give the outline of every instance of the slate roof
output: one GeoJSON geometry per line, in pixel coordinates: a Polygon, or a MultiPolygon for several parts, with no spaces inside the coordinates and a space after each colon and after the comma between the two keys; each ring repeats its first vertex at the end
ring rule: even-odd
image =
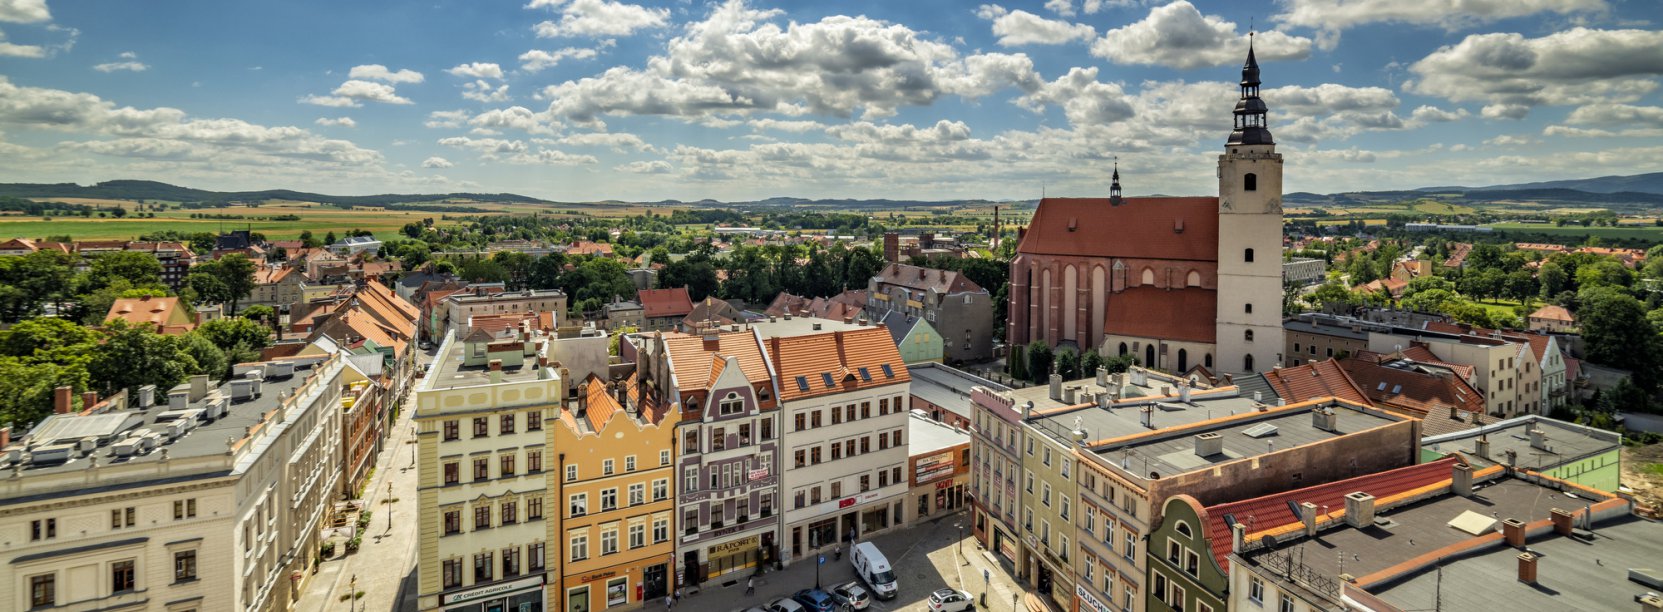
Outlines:
{"type": "Polygon", "coordinates": [[[1219,229],[1218,197],[1135,197],[1124,199],[1120,205],[1112,205],[1107,198],[1046,198],[1041,200],[1017,248],[1023,254],[1071,255],[1093,257],[1119,257],[1203,261],[1216,261],[1219,229]]]}

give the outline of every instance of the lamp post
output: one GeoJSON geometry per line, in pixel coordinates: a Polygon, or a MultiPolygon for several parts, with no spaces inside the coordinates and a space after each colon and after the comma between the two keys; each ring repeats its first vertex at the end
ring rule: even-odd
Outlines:
{"type": "Polygon", "coordinates": [[[388,521],[387,532],[389,534],[393,524],[392,518],[393,500],[393,483],[389,480],[387,484],[388,486],[388,492],[386,500],[388,521]]]}
{"type": "Polygon", "coordinates": [[[356,576],[354,573],[351,577],[348,596],[349,606],[349,610],[356,610],[356,600],[357,602],[356,593],[357,593],[356,586],[356,576]]]}

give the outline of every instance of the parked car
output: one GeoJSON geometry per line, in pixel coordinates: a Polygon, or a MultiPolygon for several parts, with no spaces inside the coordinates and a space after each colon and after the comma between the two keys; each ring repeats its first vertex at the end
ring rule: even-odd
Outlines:
{"type": "Polygon", "coordinates": [[[746,608],[743,612],[770,612],[767,608],[753,606],[753,607],[746,608]]]}
{"type": "Polygon", "coordinates": [[[864,610],[869,606],[871,599],[865,588],[857,581],[852,581],[832,586],[828,592],[839,605],[854,610],[864,610]]]}
{"type": "Polygon", "coordinates": [[[928,601],[929,611],[934,612],[963,612],[974,608],[974,602],[969,593],[949,588],[944,588],[933,592],[928,601]]]}
{"type": "Polygon", "coordinates": [[[810,612],[832,612],[836,609],[837,603],[827,592],[818,588],[800,590],[792,598],[800,603],[810,612]]]}
{"type": "Polygon", "coordinates": [[[767,612],[807,612],[803,605],[789,598],[778,598],[767,603],[767,612]]]}

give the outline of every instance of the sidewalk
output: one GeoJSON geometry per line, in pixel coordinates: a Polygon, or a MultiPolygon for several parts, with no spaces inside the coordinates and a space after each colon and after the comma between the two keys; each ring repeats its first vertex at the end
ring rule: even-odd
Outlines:
{"type": "MultiPolygon", "coordinates": [[[[965,522],[971,520],[966,511],[933,519],[900,531],[883,534],[870,539],[886,556],[895,569],[901,594],[892,601],[874,600],[869,610],[927,610],[925,602],[932,591],[945,587],[962,589],[979,598],[982,592],[987,591],[987,610],[1002,612],[1012,610],[1013,594],[1023,592],[997,563],[978,548],[965,522]],[[959,541],[960,525],[964,527],[964,541],[959,541]],[[984,583],[984,568],[989,579],[984,583]]],[[[812,558],[794,561],[781,571],[771,570],[755,579],[756,594],[745,596],[745,578],[706,582],[702,592],[684,597],[678,607],[689,606],[698,612],[740,611],[753,606],[761,607],[776,598],[789,597],[797,591],[815,586],[815,567],[812,558]],[[720,586],[731,580],[734,586],[720,586]]],[[[820,584],[825,587],[857,579],[845,548],[843,559],[835,559],[829,552],[820,570],[820,584]]],[[[662,610],[662,603],[650,603],[643,610],[662,610]]]]}
{"type": "Polygon", "coordinates": [[[316,575],[312,576],[302,597],[291,609],[301,612],[332,612],[349,610],[349,602],[339,600],[351,591],[356,576],[356,590],[365,593],[356,603],[356,609],[378,611],[393,610],[403,581],[416,564],[417,528],[419,521],[415,520],[417,470],[410,467],[413,447],[411,434],[413,406],[407,405],[391,426],[389,436],[376,460],[375,473],[364,492],[364,507],[372,512],[370,525],[364,531],[360,550],[354,554],[324,562],[316,575]],[[389,496],[388,482],[392,483],[391,498],[398,501],[393,504],[384,503],[389,496]]]}

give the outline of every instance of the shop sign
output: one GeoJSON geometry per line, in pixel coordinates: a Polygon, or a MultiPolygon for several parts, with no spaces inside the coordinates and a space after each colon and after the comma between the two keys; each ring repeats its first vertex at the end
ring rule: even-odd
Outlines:
{"type": "Polygon", "coordinates": [[[607,601],[607,606],[610,607],[618,606],[627,603],[627,578],[618,578],[608,582],[606,589],[607,601]]]}
{"type": "Polygon", "coordinates": [[[714,557],[757,547],[759,540],[758,536],[750,536],[748,537],[728,542],[713,545],[708,548],[708,556],[714,557]]]}
{"type": "Polygon", "coordinates": [[[921,484],[951,474],[955,467],[955,454],[950,451],[918,459],[915,463],[914,484],[921,484]]]}
{"type": "Polygon", "coordinates": [[[768,469],[764,468],[757,468],[749,471],[748,479],[753,482],[767,478],[769,475],[768,469]]]}
{"type": "Polygon", "coordinates": [[[945,480],[936,483],[935,488],[936,490],[949,489],[956,483],[952,480],[945,480]]]}
{"type": "Polygon", "coordinates": [[[1097,612],[1112,612],[1111,608],[1103,604],[1081,585],[1076,585],[1076,594],[1080,600],[1088,605],[1097,612]]]}
{"type": "Polygon", "coordinates": [[[599,572],[581,577],[579,582],[588,583],[611,577],[616,575],[616,570],[608,570],[603,572],[599,572]]]}
{"type": "Polygon", "coordinates": [[[503,595],[523,589],[541,586],[544,580],[542,575],[503,583],[489,585],[455,593],[446,594],[441,597],[441,603],[445,605],[493,596],[503,595]]]}

